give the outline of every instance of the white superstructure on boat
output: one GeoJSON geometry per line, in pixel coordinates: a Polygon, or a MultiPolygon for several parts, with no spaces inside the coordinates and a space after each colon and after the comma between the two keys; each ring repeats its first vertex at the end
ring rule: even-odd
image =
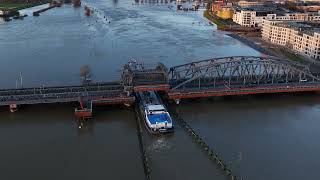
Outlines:
{"type": "Polygon", "coordinates": [[[142,92],[138,93],[140,101],[140,110],[145,121],[145,123],[147,127],[151,133],[155,133],[172,132],[173,130],[173,124],[170,115],[165,107],[161,102],[160,97],[153,91],[149,91],[145,92],[142,92]]]}

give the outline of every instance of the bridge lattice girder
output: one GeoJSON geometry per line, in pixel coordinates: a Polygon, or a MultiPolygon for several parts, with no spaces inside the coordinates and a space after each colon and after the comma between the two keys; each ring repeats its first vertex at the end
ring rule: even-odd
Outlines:
{"type": "Polygon", "coordinates": [[[168,72],[165,66],[161,63],[159,63],[155,65],[149,65],[142,63],[136,62],[138,61],[133,60],[124,65],[121,79],[125,87],[129,88],[134,86],[145,85],[166,84],[167,84],[168,80],[167,76],[168,72]]]}
{"type": "Polygon", "coordinates": [[[200,88],[203,86],[213,85],[215,88],[217,85],[230,86],[236,85],[247,86],[252,85],[252,83],[260,85],[288,83],[316,82],[320,82],[320,79],[312,74],[307,66],[297,63],[272,57],[263,57],[241,56],[236,57],[229,57],[217,58],[195,62],[173,67],[169,71],[169,77],[172,89],[173,90],[188,86],[196,85],[200,88]]]}

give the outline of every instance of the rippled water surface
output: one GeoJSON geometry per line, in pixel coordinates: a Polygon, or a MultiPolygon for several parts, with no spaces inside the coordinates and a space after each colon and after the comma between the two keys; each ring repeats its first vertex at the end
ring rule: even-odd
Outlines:
{"type": "MultiPolygon", "coordinates": [[[[78,84],[80,80],[79,75],[79,68],[84,65],[90,65],[94,76],[92,80],[99,81],[119,80],[122,65],[133,58],[148,63],[162,62],[169,67],[183,63],[220,56],[245,55],[260,55],[256,51],[227,36],[222,32],[216,31],[202,16],[202,12],[179,12],[168,8],[168,5],[132,5],[133,1],[127,0],[121,0],[116,5],[111,1],[83,2],[94,8],[93,17],[85,17],[83,8],[76,9],[69,5],[47,11],[38,17],[29,16],[22,21],[16,20],[9,23],[0,22],[0,50],[1,58],[0,75],[0,88],[16,87],[16,80],[21,72],[24,86],[30,86],[70,84],[78,84]]],[[[31,15],[33,10],[24,10],[24,13],[31,15]]]]}

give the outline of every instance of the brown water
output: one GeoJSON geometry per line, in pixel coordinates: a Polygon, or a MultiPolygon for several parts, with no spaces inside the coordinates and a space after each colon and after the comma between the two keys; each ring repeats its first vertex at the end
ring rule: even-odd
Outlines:
{"type": "Polygon", "coordinates": [[[95,179],[143,179],[144,177],[142,165],[139,154],[139,149],[136,132],[136,127],[132,111],[124,109],[115,109],[96,112],[94,122],[88,124],[87,129],[78,129],[72,112],[73,108],[68,105],[50,105],[48,106],[38,106],[26,107],[18,113],[11,114],[5,111],[1,111],[1,124],[0,128],[1,136],[0,140],[1,152],[0,157],[1,161],[0,166],[1,171],[0,178],[5,179],[95,179]]]}
{"type": "MultiPolygon", "coordinates": [[[[261,55],[254,50],[218,31],[201,16],[201,12],[177,12],[166,5],[133,5],[131,0],[111,1],[98,0],[85,2],[96,9],[92,17],[85,17],[83,8],[75,9],[68,5],[45,12],[39,17],[29,17],[22,21],[0,22],[0,88],[14,88],[21,71],[24,87],[45,85],[80,84],[79,71],[81,66],[89,64],[92,69],[94,81],[118,80],[122,65],[132,58],[138,59],[147,63],[162,62],[168,66],[214,57],[240,55],[261,55]]],[[[9,113],[6,106],[0,109],[0,180],[38,179],[144,179],[143,171],[136,130],[135,115],[132,109],[109,107],[95,110],[92,122],[84,129],[78,129],[72,104],[49,105],[24,106],[16,113],[9,113]]],[[[221,98],[213,100],[185,101],[177,107],[180,113],[203,137],[206,141],[218,151],[235,173],[249,179],[315,179],[317,175],[319,145],[318,141],[319,96],[249,97],[242,98],[221,98]]],[[[168,136],[153,137],[144,131],[146,148],[150,157],[152,179],[225,179],[216,167],[182,129],[176,124],[175,134],[168,136]]],[[[30,14],[33,10],[25,10],[30,14]]]]}
{"type": "Polygon", "coordinates": [[[316,95],[303,95],[293,96],[267,96],[235,98],[226,98],[188,102],[179,106],[179,112],[190,125],[205,139],[209,146],[214,147],[236,173],[242,176],[246,179],[257,179],[261,180],[274,179],[313,179],[317,177],[317,170],[320,164],[317,154],[320,150],[320,146],[317,142],[320,136],[319,129],[320,123],[319,119],[320,111],[320,97],[316,95]]]}

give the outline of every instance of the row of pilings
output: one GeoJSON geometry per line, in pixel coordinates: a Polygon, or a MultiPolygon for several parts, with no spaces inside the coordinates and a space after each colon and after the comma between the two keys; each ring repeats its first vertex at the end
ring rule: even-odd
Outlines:
{"type": "Polygon", "coordinates": [[[143,132],[141,121],[139,114],[139,109],[137,105],[135,107],[136,120],[137,128],[137,132],[139,143],[140,150],[141,152],[141,156],[143,164],[144,171],[146,179],[147,180],[151,180],[151,175],[150,177],[151,172],[151,168],[150,167],[148,155],[146,150],[144,141],[143,132]]]}
{"type": "Polygon", "coordinates": [[[219,157],[218,153],[211,148],[193,129],[179,114],[176,109],[172,108],[172,107],[167,105],[168,108],[169,106],[170,114],[187,133],[187,134],[191,136],[196,143],[199,144],[199,145],[208,156],[210,160],[214,162],[218,167],[219,168],[223,171],[224,175],[225,175],[232,180],[243,180],[243,178],[235,176],[231,170],[227,166],[224,162],[221,157],[219,157]]]}

